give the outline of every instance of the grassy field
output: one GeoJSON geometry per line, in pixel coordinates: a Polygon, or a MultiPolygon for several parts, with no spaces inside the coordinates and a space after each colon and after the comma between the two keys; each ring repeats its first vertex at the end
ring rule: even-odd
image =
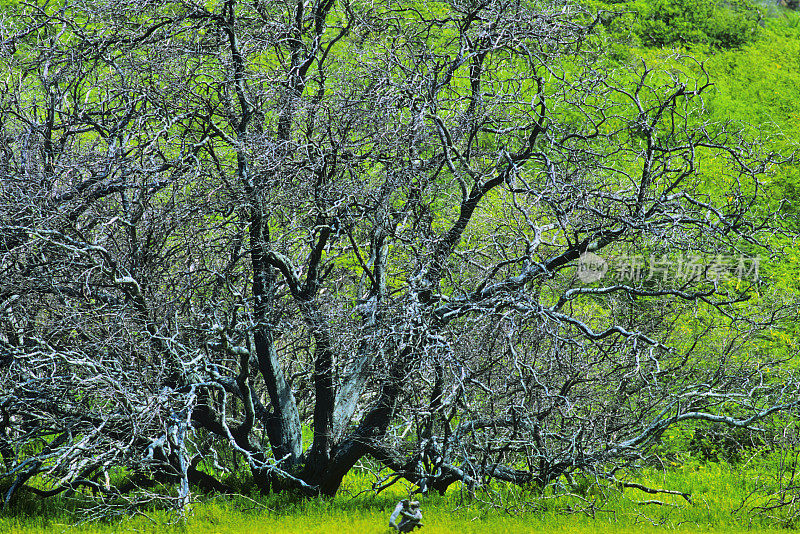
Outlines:
{"type": "MultiPolygon", "coordinates": [[[[743,501],[755,490],[764,491],[774,477],[775,460],[761,460],[736,467],[721,463],[675,465],[664,471],[653,470],[632,481],[655,487],[675,489],[692,494],[692,503],[677,495],[663,494],[651,495],[635,489],[576,481],[569,496],[497,488],[492,494],[478,493],[473,500],[456,489],[444,496],[417,497],[422,503],[426,533],[503,533],[510,532],[587,533],[706,532],[787,531],[780,526],[793,526],[784,520],[793,512],[789,508],[777,510],[770,519],[754,514],[751,507],[765,502],[763,497],[743,501]]],[[[407,496],[407,489],[399,484],[378,495],[357,491],[369,486],[368,476],[355,474],[348,479],[346,489],[333,500],[298,500],[283,496],[215,496],[194,504],[184,521],[169,510],[153,510],[108,522],[87,522],[87,512],[75,511],[76,501],[61,500],[57,506],[31,503],[0,518],[0,533],[112,533],[121,532],[161,534],[330,533],[388,533],[388,515],[398,500],[407,496]]]]}

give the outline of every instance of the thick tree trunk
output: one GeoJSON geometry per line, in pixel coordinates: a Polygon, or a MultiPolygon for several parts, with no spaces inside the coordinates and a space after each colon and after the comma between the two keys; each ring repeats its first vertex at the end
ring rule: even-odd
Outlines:
{"type": "MultiPolygon", "coordinates": [[[[371,286],[364,319],[362,339],[356,357],[350,366],[336,396],[333,415],[334,427],[334,439],[341,439],[350,423],[370,374],[370,367],[379,351],[377,336],[378,327],[385,315],[383,311],[387,294],[386,275],[388,248],[385,242],[385,233],[377,228],[371,240],[370,262],[364,266],[366,270],[372,269],[370,280],[371,286]]],[[[384,191],[381,202],[386,202],[388,198],[388,191],[384,191]]]]}
{"type": "Polygon", "coordinates": [[[273,342],[272,329],[267,315],[269,303],[274,291],[275,279],[274,268],[264,260],[263,247],[268,240],[261,215],[257,213],[252,216],[250,223],[251,259],[253,270],[253,295],[255,300],[254,313],[257,326],[254,332],[254,342],[259,368],[264,380],[272,406],[272,411],[267,424],[267,431],[275,458],[287,462],[289,467],[297,464],[302,453],[302,437],[299,414],[293,392],[286,380],[273,342]]]}
{"type": "Polygon", "coordinates": [[[306,459],[305,474],[306,480],[318,480],[327,467],[330,459],[331,440],[333,431],[334,388],[332,379],[333,363],[333,353],[330,346],[330,340],[324,327],[319,321],[323,320],[317,311],[308,313],[312,321],[311,327],[314,331],[316,346],[314,358],[315,364],[313,377],[315,393],[315,403],[313,421],[313,441],[306,459]]]}
{"type": "Polygon", "coordinates": [[[377,401],[354,432],[333,449],[329,461],[324,470],[317,471],[314,483],[319,486],[321,494],[332,496],[336,494],[345,476],[358,460],[372,452],[385,436],[394,413],[399,396],[402,390],[402,384],[408,359],[412,353],[411,346],[406,346],[395,360],[384,383],[377,401]]]}

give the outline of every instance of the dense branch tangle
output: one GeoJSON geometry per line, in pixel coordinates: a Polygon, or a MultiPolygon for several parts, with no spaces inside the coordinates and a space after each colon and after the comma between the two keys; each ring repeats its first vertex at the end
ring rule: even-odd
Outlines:
{"type": "Polygon", "coordinates": [[[160,481],[179,483],[178,506],[187,503],[189,483],[220,491],[226,471],[248,469],[260,488],[334,494],[353,465],[367,457],[420,485],[444,491],[455,481],[473,486],[493,480],[545,484],[576,469],[609,474],[619,462],[635,461],[668,426],[690,418],[748,427],[779,409],[793,408],[740,350],[761,319],[736,307],[747,295],[703,277],[686,281],[650,280],[587,286],[575,278],[576,261],[585,252],[609,254],[699,252],[719,255],[759,243],[770,217],[755,218],[760,177],[771,164],[724,126],[703,123],[701,96],[711,85],[702,64],[674,57],[669,73],[643,64],[628,70],[612,65],[591,33],[598,20],[567,5],[547,9],[524,2],[233,2],[97,2],[89,13],[76,4],[19,5],[2,23],[4,85],[1,99],[0,318],[2,488],[7,504],[23,487],[48,494],[88,488],[116,495],[160,481]],[[726,325],[675,332],[683,316],[699,313],[726,325]],[[702,164],[717,157],[720,188],[703,187],[702,164]],[[109,470],[117,478],[110,488],[97,481],[109,470]],[[703,346],[723,345],[714,360],[703,346]]]}

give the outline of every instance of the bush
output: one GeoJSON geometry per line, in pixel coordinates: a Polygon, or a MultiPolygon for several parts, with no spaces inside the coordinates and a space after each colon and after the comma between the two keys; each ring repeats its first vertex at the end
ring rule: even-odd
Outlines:
{"type": "Polygon", "coordinates": [[[593,3],[591,7],[630,14],[609,22],[607,26],[613,36],[627,41],[631,37],[641,45],[658,47],[697,44],[702,44],[725,49],[738,48],[754,40],[758,35],[762,18],[759,10],[749,0],[633,0],[618,2],[593,3]]]}
{"type": "Polygon", "coordinates": [[[700,427],[695,429],[692,439],[689,441],[687,449],[693,456],[703,461],[718,462],[722,461],[732,464],[740,463],[746,453],[751,453],[755,450],[763,450],[767,445],[766,441],[761,436],[754,434],[743,428],[726,428],[700,427]]]}

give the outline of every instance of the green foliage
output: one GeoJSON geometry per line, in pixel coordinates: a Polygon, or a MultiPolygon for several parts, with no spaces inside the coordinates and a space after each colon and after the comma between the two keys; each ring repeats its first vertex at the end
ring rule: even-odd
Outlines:
{"type": "Polygon", "coordinates": [[[662,47],[686,46],[692,44],[704,44],[715,48],[728,49],[740,47],[758,38],[762,13],[748,0],[628,0],[591,3],[589,7],[623,14],[622,16],[608,19],[607,26],[613,37],[629,42],[628,38],[633,36],[633,43],[645,46],[662,47]]]}
{"type": "Polygon", "coordinates": [[[702,460],[716,462],[723,461],[736,464],[746,460],[745,456],[752,455],[753,451],[765,445],[762,437],[745,429],[739,429],[717,428],[704,426],[695,429],[692,437],[687,446],[687,451],[694,456],[702,460]]]}
{"type": "MultiPolygon", "coordinates": [[[[736,50],[716,50],[696,45],[690,50],[709,70],[714,88],[706,99],[701,119],[716,123],[732,122],[741,128],[743,136],[756,140],[754,147],[783,155],[775,160],[797,153],[800,136],[800,103],[796,88],[800,86],[800,15],[787,12],[767,19],[757,38],[736,50]]],[[[748,340],[742,347],[741,356],[794,360],[798,335],[797,321],[790,320],[777,321],[783,315],[776,311],[782,306],[791,307],[800,289],[796,242],[791,235],[776,234],[769,244],[778,255],[771,257],[764,251],[749,244],[741,244],[738,254],[760,258],[760,281],[747,305],[773,326],[765,335],[748,340]]],[[[759,186],[760,200],[751,208],[765,214],[775,212],[781,217],[789,233],[799,231],[800,168],[795,161],[773,165],[759,186]]],[[[735,332],[720,324],[712,324],[701,308],[686,314],[678,321],[671,341],[675,347],[686,349],[694,342],[696,332],[709,327],[715,332],[694,349],[699,355],[712,353],[734,341],[735,332]]],[[[725,161],[703,158],[701,194],[721,202],[728,196],[726,191],[738,179],[728,171],[725,161]]],[[[660,49],[628,47],[620,56],[626,62],[644,61],[666,72],[676,72],[672,53],[660,49]]],[[[736,284],[731,290],[739,290],[743,284],[736,284]]],[[[697,443],[697,452],[705,447],[697,443]]],[[[633,25],[634,33],[641,27],[633,25]]],[[[716,454],[708,448],[709,456],[716,454]]]]}
{"type": "Polygon", "coordinates": [[[764,37],[740,50],[718,54],[708,60],[708,66],[714,78],[716,93],[709,102],[708,109],[712,115],[754,125],[759,133],[770,135],[772,143],[785,146],[789,142],[796,143],[800,136],[800,102],[796,91],[800,84],[800,30],[791,23],[792,19],[772,19],[766,28],[764,37]]]}
{"type": "Polygon", "coordinates": [[[659,0],[655,2],[647,2],[640,0],[633,5],[642,15],[640,34],[645,45],[668,46],[679,44],[700,43],[722,48],[735,48],[753,40],[757,33],[760,14],[747,0],[718,1],[714,0],[659,0]]]}

